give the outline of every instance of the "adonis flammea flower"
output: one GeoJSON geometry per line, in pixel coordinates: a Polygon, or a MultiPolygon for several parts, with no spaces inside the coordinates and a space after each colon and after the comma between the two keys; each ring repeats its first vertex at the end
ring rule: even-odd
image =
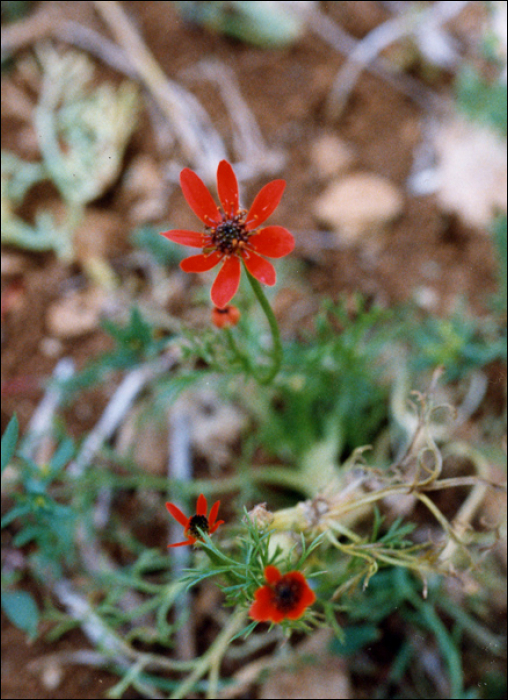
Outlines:
{"type": "Polygon", "coordinates": [[[173,242],[202,249],[202,253],[183,260],[180,265],[185,272],[205,272],[222,263],[221,267],[211,289],[211,300],[217,308],[225,308],[238,290],[241,273],[241,262],[258,281],[271,286],[277,281],[274,266],[264,257],[279,258],[291,253],[295,244],[292,234],[282,226],[270,226],[259,228],[276,209],[282,196],[285,186],[285,180],[275,180],[265,185],[258,194],[249,210],[241,209],[239,205],[239,192],[237,179],[231,166],[225,159],[219,163],[217,174],[217,187],[221,208],[217,207],[211,194],[197,174],[186,167],[180,174],[180,181],[183,193],[189,206],[205,225],[204,232],[180,230],[170,230],[161,234],[173,242]]]}
{"type": "Polygon", "coordinates": [[[188,518],[179,508],[170,502],[166,503],[166,507],[169,512],[184,528],[184,534],[187,539],[181,542],[168,545],[169,548],[187,545],[193,545],[200,537],[200,531],[207,534],[213,534],[224,521],[216,521],[220,504],[220,501],[215,502],[210,511],[209,516],[207,516],[207,501],[204,495],[200,494],[197,500],[196,510],[196,514],[188,518]]]}
{"type": "Polygon", "coordinates": [[[301,618],[307,608],[315,602],[316,596],[307,583],[305,576],[300,571],[293,571],[282,575],[276,566],[265,566],[264,573],[267,583],[256,590],[254,602],[251,606],[249,613],[251,618],[257,621],[278,623],[285,619],[295,620],[301,618]]]}

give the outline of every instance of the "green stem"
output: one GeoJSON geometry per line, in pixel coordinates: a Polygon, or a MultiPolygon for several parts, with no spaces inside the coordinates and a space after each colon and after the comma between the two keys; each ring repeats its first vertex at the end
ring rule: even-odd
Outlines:
{"type": "Polygon", "coordinates": [[[247,374],[252,374],[254,370],[253,370],[251,362],[249,357],[242,352],[239,348],[234,337],[232,329],[226,327],[224,330],[228,344],[234,356],[238,359],[242,366],[244,370],[247,374]]]}
{"type": "Polygon", "coordinates": [[[256,376],[257,381],[261,384],[270,384],[273,380],[279,371],[282,363],[283,355],[283,350],[278,323],[259,282],[252,276],[245,267],[247,277],[256,296],[267,318],[271,331],[273,344],[272,353],[272,366],[264,376],[256,376]]]}
{"type": "Polygon", "coordinates": [[[207,651],[197,660],[193,672],[180,685],[170,697],[171,700],[180,700],[188,696],[198,681],[209,671],[210,676],[210,686],[207,695],[208,699],[217,697],[218,678],[221,661],[232,639],[235,635],[244,626],[246,617],[246,610],[240,609],[231,615],[224,627],[207,651]]]}

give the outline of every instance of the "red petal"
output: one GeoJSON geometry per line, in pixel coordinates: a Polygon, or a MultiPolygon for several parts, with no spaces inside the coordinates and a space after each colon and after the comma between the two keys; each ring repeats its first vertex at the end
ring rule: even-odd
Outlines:
{"type": "Polygon", "coordinates": [[[283,578],[298,584],[301,590],[300,594],[300,598],[293,608],[292,610],[286,612],[285,616],[289,619],[293,619],[294,620],[300,618],[304,613],[307,607],[313,604],[316,599],[315,595],[311,588],[308,585],[304,575],[299,572],[290,572],[283,578]]]}
{"type": "Polygon", "coordinates": [[[271,612],[269,619],[270,621],[274,623],[278,623],[282,621],[286,616],[283,612],[274,607],[271,612]]]}
{"type": "Polygon", "coordinates": [[[238,212],[239,206],[239,194],[237,178],[231,166],[226,160],[222,160],[219,164],[217,172],[217,182],[219,199],[225,213],[228,217],[232,217],[238,212]]]}
{"type": "Polygon", "coordinates": [[[248,247],[253,249],[263,255],[273,258],[279,258],[289,254],[294,249],[295,243],[293,235],[285,228],[278,226],[269,226],[261,230],[250,237],[248,243],[248,247]]]}
{"type": "Polygon", "coordinates": [[[283,193],[286,184],[284,180],[274,180],[263,187],[257,195],[250,209],[246,218],[246,230],[253,230],[263,223],[273,212],[277,208],[283,193]]]}
{"type": "Polygon", "coordinates": [[[283,577],[278,569],[278,568],[272,565],[265,566],[264,572],[265,578],[268,584],[274,585],[283,577]]]}
{"type": "Polygon", "coordinates": [[[200,494],[197,500],[196,510],[196,514],[202,516],[206,516],[207,514],[207,502],[206,497],[202,494],[200,494]]]}
{"type": "Polygon", "coordinates": [[[223,520],[219,520],[213,525],[214,526],[209,528],[209,533],[212,534],[217,530],[219,526],[225,523],[225,521],[223,520]]]}
{"type": "Polygon", "coordinates": [[[272,264],[252,251],[244,252],[243,260],[249,272],[258,280],[264,284],[272,286],[276,283],[276,273],[272,264]]]}
{"type": "Polygon", "coordinates": [[[220,501],[216,501],[213,505],[210,511],[209,518],[208,517],[210,531],[211,531],[213,527],[218,514],[218,512],[220,505],[220,501]]]}
{"type": "Polygon", "coordinates": [[[185,528],[186,528],[189,522],[189,518],[185,516],[181,510],[178,507],[171,503],[167,502],[166,507],[169,512],[172,516],[174,518],[185,528]]]}
{"type": "Polygon", "coordinates": [[[230,301],[236,293],[239,287],[241,271],[240,261],[237,256],[232,256],[226,259],[213,284],[211,290],[211,299],[215,306],[219,308],[224,308],[230,301]]]}
{"type": "Polygon", "coordinates": [[[198,175],[186,167],[180,174],[180,183],[185,198],[190,207],[197,216],[208,226],[219,223],[221,219],[217,206],[212,197],[208,189],[198,175]]]}
{"type": "Polygon", "coordinates": [[[186,272],[190,272],[195,273],[208,271],[217,265],[221,260],[223,256],[215,251],[207,255],[202,254],[185,258],[180,264],[181,269],[186,272]]]}
{"type": "Polygon", "coordinates": [[[172,230],[159,234],[174,242],[183,245],[199,248],[204,248],[211,241],[210,237],[202,233],[192,231],[180,230],[172,230]]]}
{"type": "MultiPolygon", "coordinates": [[[[273,591],[267,586],[263,586],[255,591],[255,602],[250,606],[249,614],[251,618],[259,622],[264,622],[269,620],[276,621],[272,618],[280,612],[275,607],[273,603],[273,591]]],[[[278,621],[283,620],[283,615],[282,615],[278,621]]]]}
{"type": "Polygon", "coordinates": [[[302,596],[301,603],[305,608],[311,605],[315,602],[316,598],[316,596],[313,590],[307,585],[306,586],[302,596]]]}
{"type": "Polygon", "coordinates": [[[168,545],[167,546],[168,548],[172,548],[186,545],[190,545],[194,544],[194,541],[189,540],[187,541],[181,542],[168,545]]]}

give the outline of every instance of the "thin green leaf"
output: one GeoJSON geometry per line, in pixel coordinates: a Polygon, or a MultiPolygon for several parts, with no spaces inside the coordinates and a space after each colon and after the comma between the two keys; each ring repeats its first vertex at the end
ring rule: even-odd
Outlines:
{"type": "Polygon", "coordinates": [[[35,602],[31,594],[25,591],[2,591],[2,607],[9,620],[18,628],[29,635],[30,638],[35,638],[39,621],[39,611],[35,602]]]}
{"type": "Polygon", "coordinates": [[[1,472],[2,474],[13,456],[17,443],[19,431],[19,424],[16,415],[13,415],[1,439],[1,472]]]}

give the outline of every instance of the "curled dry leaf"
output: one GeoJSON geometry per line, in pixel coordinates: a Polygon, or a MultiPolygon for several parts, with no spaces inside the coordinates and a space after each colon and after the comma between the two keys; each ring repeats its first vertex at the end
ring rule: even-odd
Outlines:
{"type": "Polygon", "coordinates": [[[438,200],[444,210],[458,214],[465,223],[486,230],[490,225],[493,217],[498,210],[507,211],[507,161],[506,144],[491,129],[454,117],[441,124],[436,134],[435,143],[438,160],[438,188],[437,192],[438,200]]]}

